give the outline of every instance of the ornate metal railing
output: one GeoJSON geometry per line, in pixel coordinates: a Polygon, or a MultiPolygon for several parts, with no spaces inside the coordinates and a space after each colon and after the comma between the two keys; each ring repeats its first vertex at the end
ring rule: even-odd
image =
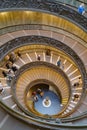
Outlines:
{"type": "Polygon", "coordinates": [[[71,6],[75,8],[79,8],[77,7],[82,3],[86,4],[85,5],[85,9],[87,10],[87,1],[85,0],[56,0],[54,1],[58,2],[71,6]]]}
{"type": "MultiPolygon", "coordinates": [[[[0,102],[0,106],[5,110],[12,115],[13,115],[19,119],[23,120],[23,121],[28,123],[29,124],[35,125],[41,127],[42,128],[46,128],[50,129],[54,130],[52,129],[57,130],[58,128],[62,129],[65,128],[63,129],[67,128],[71,130],[73,129],[71,128],[76,129],[77,128],[81,129],[82,128],[84,130],[85,130],[86,127],[87,129],[87,124],[83,124],[81,125],[82,124],[78,125],[80,124],[76,125],[71,124],[73,125],[69,124],[63,124],[62,121],[64,122],[68,122],[74,120],[73,119],[72,117],[72,120],[70,120],[70,117],[67,121],[63,119],[63,120],[56,121],[56,119],[54,123],[54,121],[50,121],[50,119],[47,121],[43,120],[39,120],[38,118],[38,120],[28,116],[15,111],[14,110],[9,108],[8,106],[4,105],[4,103],[2,102],[0,102]]],[[[76,120],[83,118],[85,118],[87,115],[87,113],[85,113],[79,117],[76,118],[76,120]]]]}
{"type": "Polygon", "coordinates": [[[84,44],[82,45],[87,46],[85,41],[84,40],[86,39],[81,39],[81,37],[77,36],[71,32],[69,32],[66,30],[62,30],[61,28],[48,25],[40,24],[19,24],[21,25],[16,25],[2,28],[1,30],[0,28],[0,35],[3,35],[7,33],[11,33],[16,31],[29,30],[39,30],[48,31],[52,31],[56,33],[57,33],[57,32],[62,34],[64,35],[67,34],[65,35],[71,38],[73,37],[73,39],[79,42],[81,42],[81,44],[84,44]]]}
{"type": "MultiPolygon", "coordinates": [[[[19,1],[13,0],[14,1],[8,0],[9,1],[2,0],[4,1],[0,1],[0,8],[6,8],[7,6],[10,7],[16,6],[16,7],[20,6],[19,7],[23,6],[27,4],[29,4],[29,2],[33,2],[32,1],[34,2],[36,0],[27,0],[27,2],[23,1],[25,0],[19,0],[21,1],[17,0],[19,1]],[[25,2],[25,3],[24,4],[24,2],[25,2]]],[[[60,2],[64,4],[67,4],[72,6],[77,7],[82,3],[86,4],[84,5],[87,6],[87,1],[85,0],[46,0],[49,2],[60,2]]],[[[38,0],[39,3],[41,0],[38,0]]]]}

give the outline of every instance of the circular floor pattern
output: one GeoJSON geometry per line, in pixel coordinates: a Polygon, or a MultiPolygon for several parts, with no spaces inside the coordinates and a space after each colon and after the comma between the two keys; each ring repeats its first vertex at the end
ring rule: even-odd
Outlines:
{"type": "Polygon", "coordinates": [[[51,101],[49,97],[47,97],[43,99],[42,104],[44,107],[50,107],[51,105],[51,101]]]}
{"type": "Polygon", "coordinates": [[[34,107],[36,111],[42,114],[53,115],[54,115],[59,113],[61,109],[61,104],[60,99],[58,95],[51,91],[44,91],[44,96],[42,97],[41,98],[39,94],[37,95],[38,97],[38,101],[34,103],[34,107]],[[49,98],[49,102],[48,102],[46,106],[46,103],[44,102],[48,96],[49,98]]]}

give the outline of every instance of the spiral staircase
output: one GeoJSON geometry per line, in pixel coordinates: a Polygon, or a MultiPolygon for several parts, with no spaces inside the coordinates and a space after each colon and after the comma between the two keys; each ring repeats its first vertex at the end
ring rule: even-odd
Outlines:
{"type": "Polygon", "coordinates": [[[32,0],[25,1],[21,0],[15,1],[7,0],[0,3],[0,19],[1,17],[0,26],[0,80],[3,86],[3,90],[0,94],[0,130],[8,130],[12,129],[13,130],[18,129],[25,130],[66,130],[87,129],[87,82],[87,18],[78,14],[78,12],[64,4],[57,1],[47,0],[45,3],[43,0],[39,0],[31,1],[32,0]],[[6,66],[12,53],[13,53],[16,59],[12,64],[12,66],[16,66],[17,70],[14,74],[11,80],[9,80],[9,77],[3,75],[3,70],[7,75],[9,70],[6,66]],[[34,102],[32,96],[32,92],[37,90],[39,84],[45,93],[42,99],[38,94],[39,99],[38,102],[34,102]],[[49,96],[52,107],[48,106],[40,105],[44,100],[48,96],[49,96]],[[57,63],[61,58],[61,63],[59,67],[57,63]],[[49,89],[48,89],[43,85],[49,86],[49,89]],[[50,54],[47,54],[47,51],[50,51],[50,54]],[[37,59],[40,54],[40,60],[37,59]],[[53,99],[55,104],[53,106],[53,99]],[[55,112],[57,109],[58,108],[58,112],[55,112]],[[17,55],[19,51],[20,55],[17,55]],[[79,97],[75,97],[76,94],[79,97]]]}

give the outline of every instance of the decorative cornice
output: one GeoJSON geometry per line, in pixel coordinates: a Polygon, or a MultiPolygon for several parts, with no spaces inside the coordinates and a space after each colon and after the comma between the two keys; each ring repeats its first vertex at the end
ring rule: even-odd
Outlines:
{"type": "Polygon", "coordinates": [[[48,0],[43,1],[45,0],[1,0],[0,3],[0,11],[5,11],[5,10],[9,11],[14,10],[28,10],[39,11],[53,14],[57,16],[59,16],[67,19],[71,21],[75,24],[77,24],[77,26],[79,26],[85,30],[83,31],[87,31],[87,18],[86,18],[82,15],[81,15],[76,11],[71,8],[70,8],[55,1],[55,2],[51,0],[52,1],[48,0]]]}

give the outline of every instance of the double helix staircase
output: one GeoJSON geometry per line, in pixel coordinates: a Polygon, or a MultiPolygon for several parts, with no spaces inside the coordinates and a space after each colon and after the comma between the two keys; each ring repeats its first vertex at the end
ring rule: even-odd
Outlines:
{"type": "MultiPolygon", "coordinates": [[[[50,119],[40,119],[32,118],[32,115],[28,116],[15,101],[14,98],[12,91],[12,84],[8,82],[8,79],[2,75],[2,70],[8,71],[6,67],[5,66],[0,64],[0,79],[3,85],[4,92],[0,94],[0,128],[1,130],[8,129],[13,129],[11,130],[20,129],[28,129],[32,130],[55,129],[65,129],[74,129],[78,128],[79,130],[82,129],[87,129],[87,124],[86,126],[87,119],[86,117],[87,113],[87,109],[86,111],[87,105],[87,101],[86,90],[84,87],[85,78],[84,80],[82,76],[77,63],[71,58],[71,60],[67,56],[63,56],[59,53],[55,54],[55,51],[52,50],[51,56],[47,57],[45,53],[45,48],[40,51],[36,50],[36,49],[32,51],[32,46],[29,51],[26,51],[22,53],[22,57],[19,57],[15,63],[14,64],[18,69],[18,71],[25,65],[30,63],[37,62],[37,56],[40,55],[41,57],[41,61],[44,62],[51,64],[55,66],[56,66],[57,61],[60,57],[64,66],[59,67],[67,76],[70,82],[71,86],[71,96],[68,104],[62,116],[67,117],[65,118],[55,120],[57,121],[50,119]],[[10,115],[5,111],[3,110],[6,110],[11,114],[30,124],[28,125],[23,122],[23,123],[17,119],[16,119],[10,115]],[[80,87],[74,87],[74,83],[77,82],[79,77],[81,77],[81,82],[79,86],[80,87]],[[74,94],[78,94],[79,96],[78,100],[74,101],[74,94]],[[16,124],[14,127],[14,123],[16,124]]],[[[29,8],[33,10],[33,8],[35,13],[31,12],[23,11],[23,16],[20,10],[16,14],[15,11],[11,12],[8,12],[8,17],[6,14],[5,17],[0,12],[1,19],[0,34],[0,45],[9,44],[11,40],[16,39],[15,42],[16,43],[18,37],[29,36],[33,34],[33,36],[35,35],[49,37],[57,40],[65,44],[71,48],[79,56],[83,63],[86,70],[87,70],[87,61],[86,28],[86,21],[87,21],[84,17],[79,15],[75,10],[75,12],[71,9],[64,5],[65,6],[59,4],[58,2],[46,1],[46,5],[45,2],[41,0],[36,0],[38,1],[29,1],[29,8]],[[45,13],[43,13],[39,12],[41,11],[45,13]],[[52,15],[48,14],[51,13],[52,15]],[[75,26],[73,25],[76,24],[75,26]]],[[[42,78],[46,77],[49,81],[50,80],[54,81],[62,86],[65,85],[60,82],[63,80],[57,81],[56,81],[49,69],[45,71],[45,73],[47,74],[42,74],[45,70],[39,72],[38,74],[37,68],[36,70],[32,71],[29,79],[28,75],[29,73],[24,76],[20,75],[19,79],[21,79],[19,83],[20,89],[20,93],[18,90],[17,97],[23,106],[24,106],[25,110],[27,109],[24,103],[23,99],[24,93],[24,89],[28,84],[29,80],[35,79],[35,77],[40,78],[42,75],[42,78]],[[24,79],[26,75],[27,79],[24,79]],[[21,87],[23,84],[24,88],[21,87]]],[[[17,8],[17,10],[19,10],[21,6],[25,10],[28,4],[26,4],[28,1],[24,1],[18,2],[20,1],[13,2],[9,0],[8,1],[4,1],[0,3],[1,11],[3,8],[3,10],[7,9],[11,11],[12,9],[17,8]],[[9,5],[11,4],[12,6],[9,5]]],[[[8,46],[4,49],[5,55],[1,53],[3,49],[0,48],[1,59],[1,60],[5,58],[3,57],[12,51],[12,49],[8,50],[8,46]]],[[[62,89],[62,95],[67,96],[68,92],[66,88],[64,87],[63,86],[64,91],[64,93],[62,89]]],[[[63,100],[63,104],[66,104],[66,100],[67,99],[63,100]]],[[[22,43],[21,41],[21,45],[22,47],[22,43]]],[[[49,45],[48,48],[50,48],[49,45]]]]}
{"type": "MultiPolygon", "coordinates": [[[[62,78],[53,71],[48,68],[44,68],[39,67],[41,68],[33,68],[30,70],[26,72],[22,75],[20,77],[17,83],[16,89],[16,93],[17,99],[24,108],[27,109],[24,102],[24,94],[26,87],[31,82],[38,79],[46,79],[50,81],[55,83],[58,87],[63,97],[62,98],[62,104],[64,105],[66,104],[69,97],[66,96],[69,96],[69,92],[67,88],[65,83],[64,83],[62,78]]],[[[68,105],[66,110],[64,111],[63,115],[65,115],[74,109],[76,105],[77,105],[83,90],[82,89],[82,82],[78,88],[75,88],[73,85],[76,80],[78,80],[78,79],[81,75],[79,70],[75,64],[70,62],[71,61],[62,56],[61,59],[64,64],[64,68],[62,68],[62,64],[60,68],[66,74],[69,79],[71,83],[71,90],[72,94],[69,105],[68,105]],[[79,94],[79,99],[77,101],[73,101],[74,95],[75,93],[79,94]]],[[[52,64],[56,65],[57,61],[60,57],[60,55],[58,54],[52,53],[51,56],[46,56],[46,54],[44,50],[42,51],[44,52],[40,52],[40,50],[36,51],[38,52],[34,51],[26,53],[23,52],[21,55],[22,56],[18,58],[14,64],[19,70],[22,66],[23,66],[28,63],[31,63],[37,61],[37,56],[40,55],[41,57],[41,61],[43,61],[52,64]]],[[[1,79],[4,79],[4,88],[5,92],[3,93],[3,97],[1,94],[1,97],[2,101],[7,105],[8,103],[10,108],[19,110],[18,106],[17,105],[14,101],[13,96],[11,92],[11,84],[6,84],[6,80],[8,80],[1,75],[1,79]]],[[[1,71],[7,69],[5,68],[1,68],[1,71]]],[[[77,113],[81,113],[78,109],[77,113]]],[[[70,115],[73,116],[73,115],[74,114],[70,115]]],[[[85,105],[85,102],[84,103],[85,105]]]]}

